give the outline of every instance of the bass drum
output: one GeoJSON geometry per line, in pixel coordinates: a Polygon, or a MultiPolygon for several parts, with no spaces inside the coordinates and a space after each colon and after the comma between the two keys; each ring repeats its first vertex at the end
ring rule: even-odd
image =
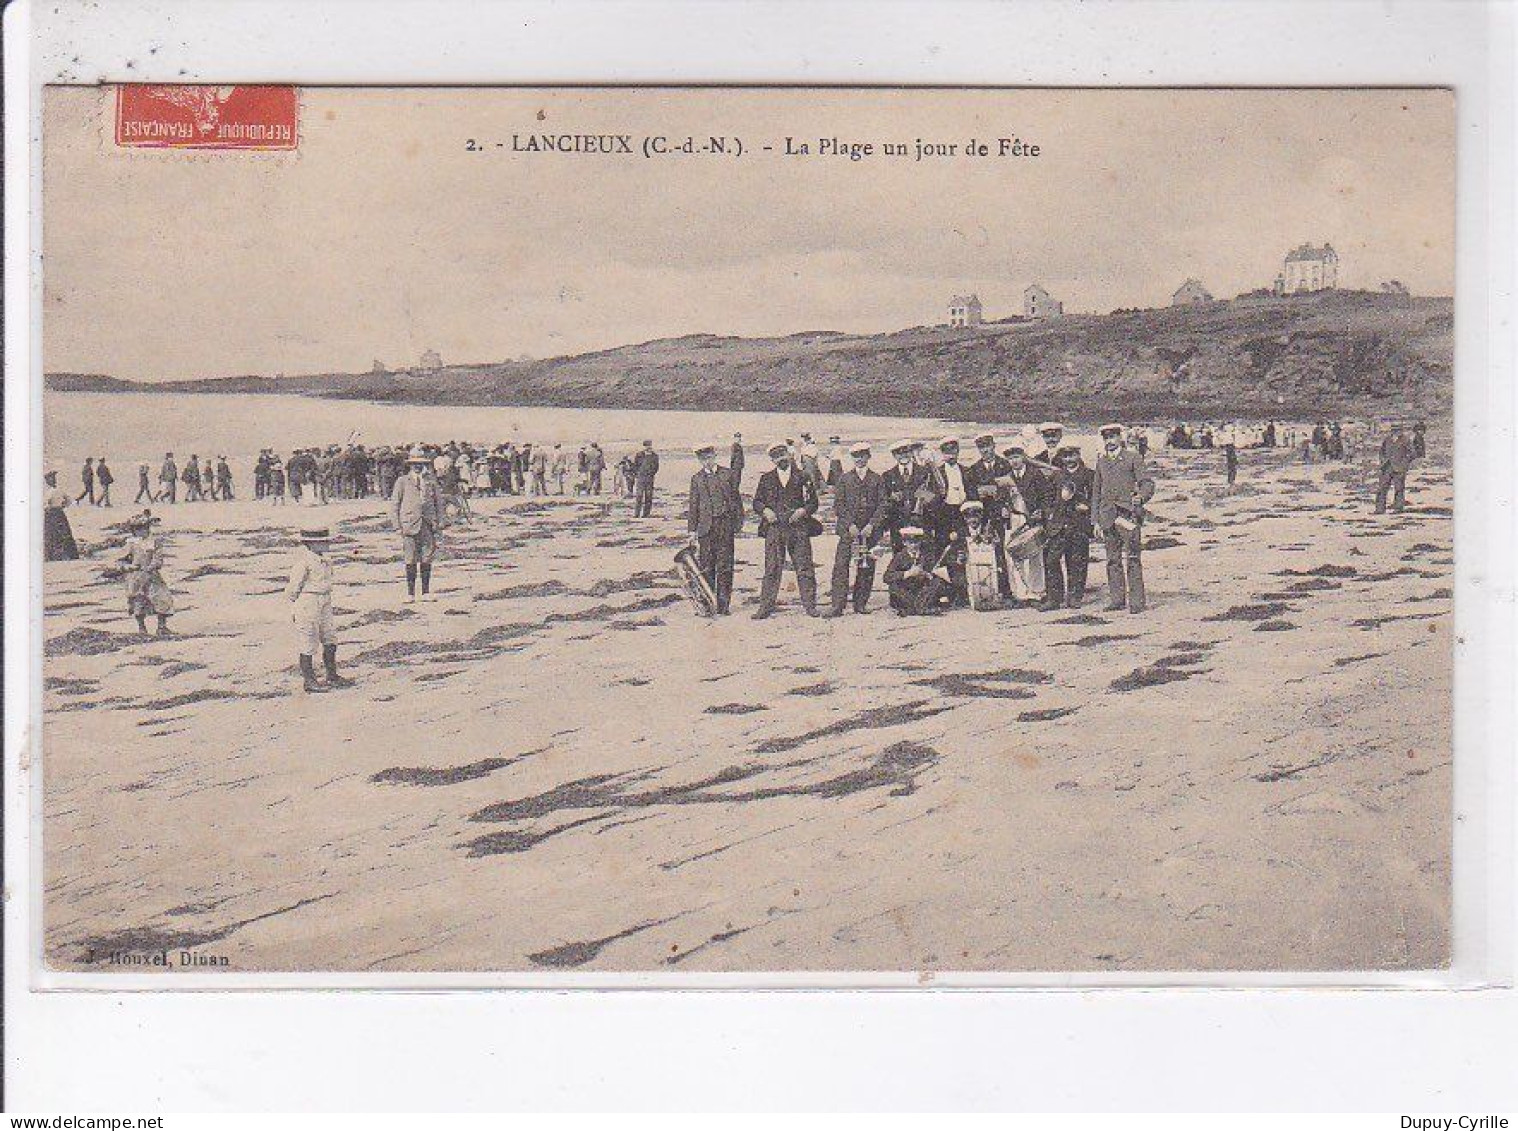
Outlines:
{"type": "Polygon", "coordinates": [[[973,541],[969,542],[966,568],[970,605],[975,611],[989,611],[1002,608],[1004,604],[1000,591],[998,566],[994,545],[990,542],[973,541]]]}

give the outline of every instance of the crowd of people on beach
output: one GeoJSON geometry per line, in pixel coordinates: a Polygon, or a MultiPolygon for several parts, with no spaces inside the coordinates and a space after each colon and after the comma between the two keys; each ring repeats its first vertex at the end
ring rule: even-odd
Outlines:
{"type": "MultiPolygon", "coordinates": [[[[1147,605],[1142,555],[1145,508],[1157,486],[1147,467],[1148,431],[1110,422],[1099,429],[1101,449],[1090,467],[1062,425],[1050,421],[1007,441],[988,433],[974,437],[969,460],[958,437],[889,443],[892,466],[877,472],[872,445],[830,437],[825,451],[806,433],[765,446],[770,463],[746,498],[744,438],[735,432],[720,463],[718,443],[699,444],[684,510],[688,541],[676,569],[699,610],[714,617],[731,614],[737,536],[752,515],[765,546],[755,620],[776,613],[784,570],[790,565],[806,615],[829,617],[868,613],[877,563],[882,560],[890,608],[903,617],[1029,606],[1043,612],[1079,608],[1085,599],[1091,544],[1099,539],[1106,554],[1107,610],[1142,613],[1147,605]],[[823,533],[823,503],[829,500],[836,539],[827,604],[820,603],[812,539],[823,533]]],[[[440,535],[450,524],[470,520],[469,495],[567,495],[571,461],[561,444],[486,447],[452,442],[366,449],[360,444],[298,449],[285,462],[266,448],[254,467],[254,499],[294,499],[310,505],[378,495],[387,499],[404,569],[407,601],[429,600],[440,535]]],[[[329,526],[305,522],[287,587],[304,689],[317,692],[349,682],[337,672],[329,526]],[[326,679],[315,673],[320,654],[326,679]]],[[[126,521],[122,556],[112,569],[126,581],[128,611],[145,634],[149,615],[165,635],[175,599],[164,577],[164,541],[153,529],[162,521],[147,508],[126,521]]],[[[600,496],[611,469],[614,495],[632,499],[632,518],[652,517],[659,455],[647,439],[610,469],[599,443],[586,443],[574,458],[574,494],[600,496]]],[[[169,452],[152,491],[148,464],[139,467],[139,503],[234,499],[230,465],[192,454],[182,469],[169,452]]],[[[52,561],[80,556],[65,510],[76,502],[108,507],[112,476],[103,457],[86,460],[78,497],[60,489],[56,470],[45,473],[44,557],[52,561]]],[[[1296,447],[1299,429],[1259,424],[1175,424],[1166,446],[1222,448],[1232,486],[1240,448],[1296,447]]],[[[1376,511],[1404,509],[1407,470],[1426,453],[1425,427],[1394,420],[1380,443],[1376,511]]],[[[1336,421],[1300,429],[1314,459],[1348,459],[1344,428],[1336,421]]]]}
{"type": "MultiPolygon", "coordinates": [[[[562,443],[544,444],[505,442],[493,446],[454,440],[442,445],[424,444],[442,488],[450,495],[466,500],[472,496],[529,496],[568,495],[599,496],[607,491],[607,473],[612,471],[611,495],[633,497],[650,453],[629,452],[613,470],[599,442],[583,443],[573,455],[562,443]]],[[[286,460],[269,448],[261,450],[254,466],[254,498],[278,504],[288,500],[315,505],[335,499],[360,499],[376,495],[388,498],[406,470],[412,443],[371,447],[353,442],[343,445],[295,449],[286,460]]]]}

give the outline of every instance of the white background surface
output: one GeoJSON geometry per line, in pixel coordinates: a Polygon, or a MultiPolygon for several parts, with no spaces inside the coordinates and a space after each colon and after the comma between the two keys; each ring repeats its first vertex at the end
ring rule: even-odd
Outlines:
{"type": "Polygon", "coordinates": [[[1142,990],[978,992],[325,992],[35,993],[35,847],[30,812],[39,661],[34,619],[38,518],[32,506],[40,396],[28,246],[36,203],[35,92],[40,82],[151,81],[406,83],[734,82],[1047,85],[1454,85],[1459,98],[1461,207],[1457,289],[1457,825],[1456,985],[1510,981],[1513,964],[1513,774],[1512,9],[1508,4],[1271,2],[1073,3],[527,3],[42,0],[6,10],[6,933],[6,1079],[9,1110],[148,1112],[229,1109],[753,1108],[1330,1109],[1476,1113],[1518,1108],[1518,1010],[1512,990],[1142,990]]]}

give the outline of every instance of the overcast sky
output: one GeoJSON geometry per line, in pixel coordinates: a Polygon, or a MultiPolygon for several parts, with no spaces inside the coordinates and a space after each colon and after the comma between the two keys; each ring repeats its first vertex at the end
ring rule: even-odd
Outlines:
{"type": "Polygon", "coordinates": [[[1271,283],[1289,247],[1330,240],[1341,255],[1341,285],[1372,288],[1395,276],[1423,295],[1453,293],[1454,99],[1445,92],[1026,92],[584,91],[303,89],[296,154],[121,151],[109,137],[114,91],[51,88],[44,117],[45,368],[145,379],[354,370],[411,364],[429,347],[453,363],[550,356],[696,332],[765,336],[818,328],[868,333],[945,320],[949,295],[974,290],[992,319],[1019,311],[1023,287],[1038,280],[1075,312],[1163,304],[1187,276],[1199,277],[1219,298],[1271,283]],[[585,156],[510,152],[511,136],[547,132],[742,138],[744,157],[585,156]],[[1039,158],[884,158],[882,141],[963,143],[1015,136],[1040,146],[1039,158]],[[876,144],[872,158],[782,157],[785,136],[813,145],[824,136],[876,144]]]}

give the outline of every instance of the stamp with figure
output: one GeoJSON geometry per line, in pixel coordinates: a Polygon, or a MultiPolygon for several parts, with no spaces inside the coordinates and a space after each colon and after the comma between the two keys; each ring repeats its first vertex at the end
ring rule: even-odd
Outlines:
{"type": "Polygon", "coordinates": [[[250,85],[126,84],[117,88],[115,141],[119,146],[153,148],[260,150],[294,150],[298,142],[298,100],[294,86],[250,85]]]}

